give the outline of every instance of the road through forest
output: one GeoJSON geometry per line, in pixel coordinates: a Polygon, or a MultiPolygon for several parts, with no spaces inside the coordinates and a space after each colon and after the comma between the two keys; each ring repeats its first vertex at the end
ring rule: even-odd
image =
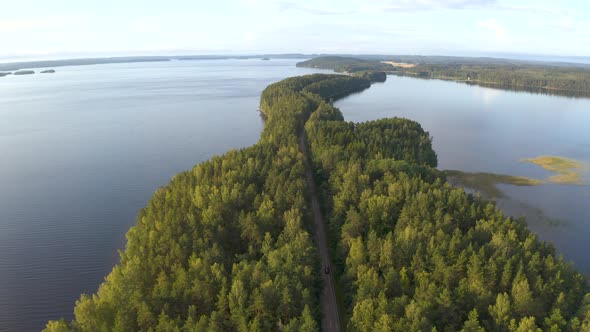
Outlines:
{"type": "Polygon", "coordinates": [[[314,222],[315,227],[314,238],[319,250],[322,271],[321,273],[323,284],[323,289],[320,297],[322,316],[322,331],[330,332],[335,331],[341,331],[339,314],[335,291],[333,273],[331,267],[331,262],[327,242],[327,237],[325,229],[325,225],[319,203],[316,186],[312,170],[309,161],[309,157],[305,140],[305,135],[301,134],[299,140],[299,147],[304,156],[306,179],[309,191],[314,222]],[[330,267],[330,274],[324,273],[325,267],[330,267]]]}

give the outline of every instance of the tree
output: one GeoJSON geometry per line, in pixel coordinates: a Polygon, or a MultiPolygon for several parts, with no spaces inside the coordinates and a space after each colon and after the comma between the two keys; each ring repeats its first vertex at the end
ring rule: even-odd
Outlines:
{"type": "Polygon", "coordinates": [[[485,331],[481,326],[479,322],[478,317],[477,311],[478,310],[474,309],[473,310],[469,312],[469,316],[467,321],[465,321],[465,322],[462,329],[461,328],[461,332],[483,332],[485,331]]]}
{"type": "Polygon", "coordinates": [[[515,325],[515,323],[511,324],[512,328],[515,332],[522,332],[541,331],[541,329],[537,327],[534,317],[525,317],[519,322],[518,327],[514,329],[515,325]]]}
{"type": "Polygon", "coordinates": [[[510,300],[508,294],[503,293],[497,295],[495,304],[489,306],[489,312],[495,324],[498,329],[502,329],[507,327],[509,323],[511,316],[511,309],[510,300]]]}
{"type": "Polygon", "coordinates": [[[312,316],[310,311],[309,306],[306,305],[302,313],[301,317],[302,323],[301,321],[301,326],[299,331],[304,332],[315,332],[319,330],[317,322],[314,320],[312,316]]]}
{"type": "Polygon", "coordinates": [[[526,316],[533,311],[533,296],[527,279],[524,275],[520,274],[515,278],[512,288],[512,300],[514,304],[514,308],[517,313],[522,317],[526,316]]]}
{"type": "Polygon", "coordinates": [[[51,321],[47,323],[45,328],[44,331],[51,332],[69,332],[70,330],[68,323],[63,318],[58,321],[51,321]]]}

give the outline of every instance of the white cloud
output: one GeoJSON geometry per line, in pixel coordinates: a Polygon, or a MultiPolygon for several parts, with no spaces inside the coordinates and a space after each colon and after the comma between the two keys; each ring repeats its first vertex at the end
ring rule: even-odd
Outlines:
{"type": "Polygon", "coordinates": [[[363,13],[376,13],[386,11],[422,11],[446,9],[454,9],[458,10],[463,9],[490,8],[497,6],[498,0],[377,0],[367,1],[345,0],[323,0],[307,1],[281,0],[276,1],[270,0],[239,0],[243,4],[255,7],[266,7],[279,9],[285,11],[295,11],[318,15],[345,15],[363,13]]]}
{"type": "Polygon", "coordinates": [[[459,9],[483,7],[491,6],[496,4],[497,0],[387,0],[382,2],[383,4],[388,6],[390,9],[411,10],[440,9],[459,9]]]}
{"type": "Polygon", "coordinates": [[[0,20],[0,32],[12,32],[26,30],[33,30],[44,26],[51,22],[47,20],[33,19],[15,19],[11,20],[0,20]]]}
{"type": "Polygon", "coordinates": [[[587,35],[590,30],[590,22],[587,20],[582,20],[573,18],[569,16],[564,16],[557,20],[556,20],[552,27],[556,28],[558,31],[568,33],[577,33],[587,35]]]}
{"type": "Polygon", "coordinates": [[[497,21],[493,19],[489,19],[479,23],[479,27],[493,32],[496,38],[500,39],[504,38],[505,34],[506,34],[506,30],[504,27],[497,23],[497,21]]]}
{"type": "Polygon", "coordinates": [[[86,17],[58,16],[52,16],[50,17],[33,17],[17,19],[0,20],[0,37],[3,37],[2,34],[11,34],[37,32],[47,32],[48,30],[63,29],[70,29],[74,26],[79,26],[85,23],[86,17]]]}

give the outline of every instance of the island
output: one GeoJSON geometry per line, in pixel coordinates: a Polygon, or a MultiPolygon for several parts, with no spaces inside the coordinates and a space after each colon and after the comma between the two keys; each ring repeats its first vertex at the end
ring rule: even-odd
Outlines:
{"type": "Polygon", "coordinates": [[[267,57],[263,57],[263,58],[260,59],[266,61],[267,61],[271,59],[267,57]]]}
{"type": "Polygon", "coordinates": [[[39,73],[55,73],[56,71],[52,69],[47,69],[49,70],[44,70],[39,73]]]}
{"type": "Polygon", "coordinates": [[[12,75],[12,73],[10,72],[0,72],[0,77],[9,76],[7,75],[12,75]]]}
{"type": "Polygon", "coordinates": [[[12,74],[14,75],[30,75],[35,74],[35,71],[31,70],[19,70],[21,71],[17,71],[12,74]]]}
{"type": "MultiPolygon", "coordinates": [[[[371,87],[371,79],[354,75],[316,74],[289,78],[270,85],[262,92],[259,108],[266,118],[260,140],[254,146],[232,151],[199,164],[191,170],[176,175],[167,186],[157,189],[127,234],[127,243],[118,263],[93,295],[82,295],[76,303],[74,321],[57,320],[48,322],[45,331],[334,331],[585,331],[590,327],[590,290],[583,276],[556,254],[555,249],[530,232],[523,220],[506,217],[492,202],[449,185],[446,173],[437,170],[437,154],[432,148],[432,137],[417,122],[397,117],[360,123],[347,122],[330,100],[371,87]]],[[[576,165],[553,158],[530,160],[557,169],[569,169],[576,165]]]]}

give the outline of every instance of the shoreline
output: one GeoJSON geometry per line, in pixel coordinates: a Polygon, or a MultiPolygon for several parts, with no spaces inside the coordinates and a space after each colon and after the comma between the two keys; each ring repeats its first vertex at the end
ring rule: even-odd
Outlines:
{"type": "Polygon", "coordinates": [[[393,72],[387,72],[387,74],[402,77],[407,77],[431,80],[437,80],[448,81],[486,87],[489,85],[492,85],[502,90],[511,91],[515,90],[501,88],[503,87],[520,88],[516,91],[531,92],[526,89],[536,90],[540,90],[547,91],[549,95],[551,91],[560,92],[580,93],[581,94],[587,95],[587,98],[590,98],[590,91],[586,90],[579,90],[565,89],[547,86],[543,87],[539,86],[535,86],[516,84],[505,84],[501,83],[477,80],[469,80],[461,79],[450,77],[421,77],[416,73],[407,72],[405,73],[391,71],[393,72]]]}

